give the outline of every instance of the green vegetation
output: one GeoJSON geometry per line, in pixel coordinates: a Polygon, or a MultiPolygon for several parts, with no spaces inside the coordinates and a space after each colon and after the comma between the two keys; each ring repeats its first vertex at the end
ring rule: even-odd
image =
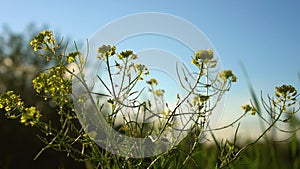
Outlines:
{"type": "Polygon", "coordinates": [[[184,67],[176,66],[181,86],[188,94],[180,97],[178,93],[176,107],[172,109],[164,101],[164,90],[156,88],[159,82],[151,74],[147,66],[136,62],[137,55],[129,50],[118,52],[115,46],[105,45],[99,46],[97,60],[106,66],[108,82],[100,76],[96,76],[106,93],[89,91],[87,97],[98,96],[93,104],[99,112],[106,115],[105,119],[113,128],[119,113],[124,113],[122,108],[126,107],[130,110],[138,110],[137,114],[146,114],[146,112],[159,111],[158,123],[153,123],[148,126],[144,123],[139,124],[125,119],[122,126],[118,128],[119,132],[132,137],[146,137],[151,133],[161,136],[163,131],[168,131],[172,125],[176,125],[177,121],[175,120],[176,112],[183,113],[181,105],[188,104],[188,111],[193,112],[194,122],[191,127],[192,131],[177,145],[168,151],[152,157],[142,158],[130,158],[112,154],[96,144],[93,139],[97,137],[97,132],[89,130],[89,135],[79,123],[72,99],[72,81],[87,86],[84,73],[86,57],[78,51],[76,44],[73,52],[67,52],[67,45],[63,44],[63,40],[57,41],[52,31],[45,30],[35,36],[30,43],[33,50],[39,58],[44,65],[36,69],[38,75],[32,79],[32,85],[42,104],[24,102],[19,90],[15,92],[10,89],[0,95],[0,108],[7,118],[16,120],[27,127],[33,127],[37,133],[39,140],[45,145],[33,158],[38,161],[46,151],[54,150],[58,152],[64,152],[65,157],[74,159],[80,168],[84,164],[86,168],[270,168],[300,168],[300,152],[299,141],[296,135],[299,129],[299,120],[295,115],[300,109],[297,98],[299,95],[296,89],[290,85],[283,85],[275,88],[275,95],[258,98],[253,94],[253,103],[242,106],[241,116],[228,125],[215,129],[207,128],[207,119],[217,103],[211,102],[211,98],[216,97],[218,101],[225,92],[229,91],[232,83],[237,81],[237,77],[229,70],[225,70],[214,76],[210,71],[218,64],[214,57],[213,50],[198,50],[190,62],[197,67],[198,72],[191,73],[184,67]],[[249,114],[259,117],[266,126],[257,139],[242,144],[238,136],[239,122],[249,114]],[[232,126],[236,126],[234,139],[218,141],[213,131],[226,129],[232,126]],[[291,137],[279,144],[272,141],[267,135],[270,130],[275,130],[285,133],[290,133],[291,137]],[[143,101],[138,100],[142,92],[135,90],[135,86],[143,81],[148,86],[144,90],[154,98],[143,101]],[[199,142],[204,132],[213,135],[212,145],[207,145],[199,142]],[[280,123],[291,125],[289,130],[280,128],[280,123]],[[44,109],[41,105],[50,105],[51,109],[44,109]],[[114,84],[116,78],[121,79],[118,85],[114,84]],[[70,68],[70,63],[76,67],[70,68]],[[48,118],[54,114],[55,118],[48,118]],[[105,105],[109,105],[107,109],[105,105]]]}

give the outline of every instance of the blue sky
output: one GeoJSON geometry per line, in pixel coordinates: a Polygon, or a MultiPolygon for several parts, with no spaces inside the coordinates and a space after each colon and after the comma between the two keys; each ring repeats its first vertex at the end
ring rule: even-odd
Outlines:
{"type": "MultiPolygon", "coordinates": [[[[22,31],[31,21],[38,25],[47,24],[51,30],[58,31],[61,35],[69,36],[76,40],[84,40],[88,38],[99,29],[112,21],[124,16],[141,12],[159,12],[172,14],[187,20],[200,29],[210,39],[217,51],[226,69],[232,69],[238,78],[238,83],[232,87],[232,92],[226,95],[225,108],[224,123],[241,113],[240,105],[248,102],[250,98],[246,81],[240,65],[241,62],[245,65],[251,80],[258,94],[262,90],[265,94],[274,92],[274,87],[284,83],[293,84],[299,89],[300,83],[298,77],[300,70],[300,56],[299,52],[300,46],[300,2],[296,0],[289,0],[285,1],[281,0],[265,1],[254,0],[248,1],[210,1],[192,0],[188,1],[176,0],[166,0],[162,1],[154,0],[148,1],[144,0],[136,1],[131,0],[95,1],[61,1],[55,0],[44,2],[35,0],[21,1],[12,0],[8,1],[1,0],[0,25],[7,24],[14,31],[22,31]]],[[[255,122],[252,121],[245,121],[246,124],[251,124],[255,122]]]]}

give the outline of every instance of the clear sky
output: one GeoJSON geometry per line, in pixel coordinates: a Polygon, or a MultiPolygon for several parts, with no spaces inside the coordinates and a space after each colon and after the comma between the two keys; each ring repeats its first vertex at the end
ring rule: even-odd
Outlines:
{"type": "MultiPolygon", "coordinates": [[[[242,71],[240,63],[244,64],[247,70],[253,85],[259,95],[261,89],[265,94],[274,92],[274,87],[286,83],[295,85],[300,90],[298,74],[300,71],[300,56],[299,52],[300,46],[300,1],[296,0],[281,0],[265,1],[255,0],[247,1],[229,0],[225,1],[179,0],[142,0],[136,1],[132,0],[90,1],[81,1],[77,0],[69,1],[61,1],[57,0],[47,1],[30,0],[24,1],[9,0],[5,1],[1,0],[0,3],[1,8],[0,13],[0,25],[7,24],[14,31],[20,32],[31,22],[36,23],[38,25],[47,24],[51,30],[58,31],[61,35],[69,36],[76,40],[84,40],[88,38],[99,29],[112,21],[124,16],[140,12],[158,12],[167,13],[178,16],[185,19],[193,24],[206,34],[213,44],[218,52],[225,68],[232,69],[238,78],[238,83],[233,86],[232,91],[226,95],[224,120],[224,123],[241,113],[240,105],[247,103],[250,98],[245,77],[242,71]]],[[[245,121],[246,124],[257,124],[253,121],[245,121]]]]}

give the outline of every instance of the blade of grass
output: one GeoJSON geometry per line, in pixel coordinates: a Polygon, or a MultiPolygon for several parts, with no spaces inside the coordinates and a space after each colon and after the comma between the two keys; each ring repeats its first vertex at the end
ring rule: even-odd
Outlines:
{"type": "MultiPolygon", "coordinates": [[[[247,82],[247,83],[251,97],[253,101],[253,102],[258,114],[258,118],[259,116],[263,116],[262,115],[261,109],[262,110],[259,103],[259,100],[254,90],[253,86],[251,82],[248,74],[246,68],[242,62],[240,64],[247,82]]],[[[264,124],[263,120],[260,119],[259,122],[261,130],[262,131],[264,131],[264,127],[265,129],[263,122],[264,124]]]]}
{"type": "Polygon", "coordinates": [[[251,97],[253,100],[254,105],[257,110],[257,113],[261,115],[261,108],[259,102],[259,100],[255,92],[252,84],[250,80],[249,76],[245,67],[243,63],[241,61],[241,67],[247,82],[247,83],[251,97]]]}

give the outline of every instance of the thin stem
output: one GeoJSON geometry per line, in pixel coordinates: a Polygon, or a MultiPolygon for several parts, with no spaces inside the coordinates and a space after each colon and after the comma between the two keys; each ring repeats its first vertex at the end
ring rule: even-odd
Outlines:
{"type": "Polygon", "coordinates": [[[108,58],[110,57],[106,56],[106,63],[108,71],[108,73],[111,85],[113,93],[113,96],[116,97],[116,91],[115,93],[114,83],[112,78],[112,74],[110,68],[109,59],[108,58]]]}
{"type": "Polygon", "coordinates": [[[125,63],[125,65],[123,71],[121,83],[119,93],[118,92],[118,97],[119,99],[122,90],[125,79],[125,75],[127,67],[128,62],[128,58],[126,58],[125,63]]]}

